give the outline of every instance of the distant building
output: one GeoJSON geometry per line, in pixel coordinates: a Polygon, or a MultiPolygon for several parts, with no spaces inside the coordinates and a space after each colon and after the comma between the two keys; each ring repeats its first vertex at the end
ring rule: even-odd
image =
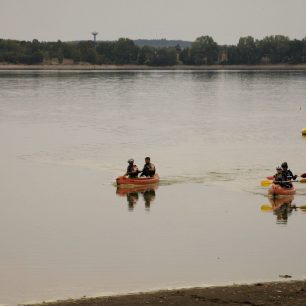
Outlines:
{"type": "Polygon", "coordinates": [[[264,56],[260,59],[260,62],[263,64],[270,64],[271,62],[271,60],[269,56],[266,55],[264,56]]]}
{"type": "Polygon", "coordinates": [[[176,60],[177,64],[182,64],[182,62],[180,60],[180,54],[182,50],[179,44],[178,43],[175,47],[176,51],[176,60]]]}
{"type": "Polygon", "coordinates": [[[221,46],[218,53],[218,64],[226,64],[228,61],[228,55],[226,47],[221,46]]]}

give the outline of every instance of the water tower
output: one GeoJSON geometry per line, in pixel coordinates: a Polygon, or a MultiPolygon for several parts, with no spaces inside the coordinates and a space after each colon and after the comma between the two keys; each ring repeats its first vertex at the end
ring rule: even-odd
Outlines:
{"type": "Polygon", "coordinates": [[[98,34],[98,32],[94,31],[92,33],[94,40],[95,45],[96,43],[96,37],[98,34]]]}

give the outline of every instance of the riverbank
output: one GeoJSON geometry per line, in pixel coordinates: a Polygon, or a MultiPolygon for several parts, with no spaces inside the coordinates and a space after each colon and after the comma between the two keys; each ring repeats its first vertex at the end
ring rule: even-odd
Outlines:
{"type": "Polygon", "coordinates": [[[204,70],[261,70],[282,70],[286,71],[293,70],[299,70],[306,71],[306,64],[300,64],[294,65],[286,64],[264,65],[202,65],[198,66],[192,65],[185,65],[163,66],[130,65],[102,65],[80,64],[46,64],[32,65],[10,64],[0,64],[0,70],[86,70],[84,71],[91,70],[143,70],[189,70],[193,71],[204,70]]]}
{"type": "Polygon", "coordinates": [[[157,305],[170,305],[187,306],[200,305],[221,306],[225,305],[230,306],[246,305],[259,306],[274,306],[278,305],[287,306],[287,305],[302,306],[306,306],[306,281],[292,281],[288,282],[281,282],[259,283],[248,285],[239,285],[218,287],[198,288],[160,291],[147,293],[143,293],[115,296],[92,298],[84,298],[77,300],[72,299],[64,301],[59,301],[50,303],[34,304],[31,306],[71,306],[120,306],[157,305]]]}

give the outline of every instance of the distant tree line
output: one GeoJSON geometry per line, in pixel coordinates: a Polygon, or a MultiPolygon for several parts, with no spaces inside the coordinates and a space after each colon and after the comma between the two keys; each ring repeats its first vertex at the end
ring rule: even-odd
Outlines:
{"type": "Polygon", "coordinates": [[[286,63],[293,64],[306,63],[306,37],[302,40],[290,40],[287,36],[276,35],[274,36],[268,36],[261,40],[256,40],[250,36],[240,38],[237,45],[219,45],[209,36],[203,36],[199,37],[187,47],[181,47],[178,43],[176,46],[164,47],[155,47],[147,45],[140,46],[136,45],[134,41],[127,38],[121,38],[116,41],[101,41],[97,42],[89,41],[67,42],[58,41],[56,42],[41,42],[35,39],[32,41],[23,41],[0,39],[0,62],[19,64],[32,64],[56,62],[61,63],[68,60],[72,63],[78,63],[82,62],[99,65],[106,64],[129,64],[159,66],[180,64],[191,65],[203,65],[222,64],[226,65],[241,64],[270,64],[286,63]]]}
{"type": "Polygon", "coordinates": [[[141,47],[146,46],[151,46],[155,48],[168,47],[174,47],[178,45],[182,48],[185,48],[190,47],[192,42],[190,41],[179,40],[159,39],[138,39],[134,40],[134,42],[137,46],[141,47]]]}

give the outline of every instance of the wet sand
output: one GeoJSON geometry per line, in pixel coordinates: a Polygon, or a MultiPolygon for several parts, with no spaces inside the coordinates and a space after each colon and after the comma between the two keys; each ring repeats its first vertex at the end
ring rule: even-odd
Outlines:
{"type": "Polygon", "coordinates": [[[160,291],[148,293],[142,293],[116,296],[92,298],[84,298],[77,300],[72,299],[64,301],[60,301],[49,303],[35,304],[35,306],[41,305],[64,306],[96,306],[100,305],[115,306],[160,305],[183,305],[181,306],[202,305],[219,306],[223,305],[232,306],[242,305],[263,306],[286,305],[302,306],[306,306],[306,281],[292,281],[288,282],[281,282],[259,283],[248,285],[239,285],[219,287],[198,288],[160,291]]]}
{"type": "Polygon", "coordinates": [[[163,66],[130,65],[92,65],[85,63],[81,64],[41,64],[33,65],[11,64],[0,64],[0,70],[306,70],[306,64],[298,64],[294,65],[290,64],[281,64],[249,65],[201,65],[197,66],[193,65],[185,65],[163,66]]]}

